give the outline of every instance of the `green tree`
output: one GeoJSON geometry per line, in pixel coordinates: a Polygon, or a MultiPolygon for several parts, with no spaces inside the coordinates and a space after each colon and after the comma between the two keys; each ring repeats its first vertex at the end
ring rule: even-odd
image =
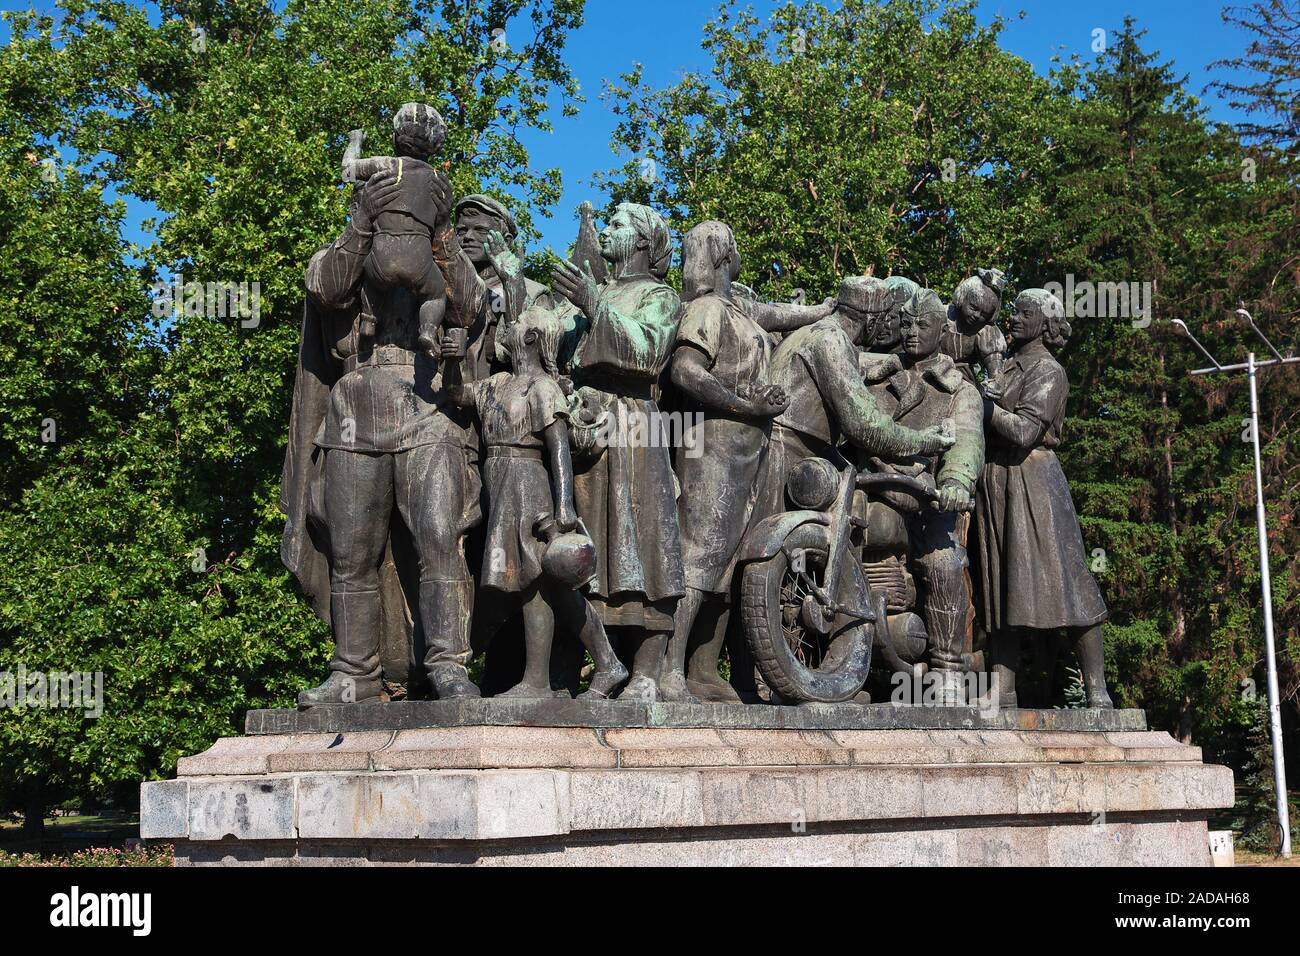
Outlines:
{"type": "Polygon", "coordinates": [[[1015,261],[1040,205],[1041,171],[1048,160],[1056,107],[1050,85],[1024,61],[997,46],[1003,20],[980,27],[971,2],[847,0],[838,11],[817,3],[785,4],[766,23],[730,2],[705,29],[704,48],[714,57],[710,75],[690,74],[663,91],[647,87],[637,67],[605,93],[619,120],[611,145],[628,160],[605,177],[615,200],[649,201],[666,211],[677,228],[711,217],[732,225],[744,258],[743,279],[773,298],[804,288],[810,301],[832,292],[843,275],[902,273],[940,290],[949,290],[975,265],[1015,261]]]}
{"type": "Polygon", "coordinates": [[[1258,0],[1248,6],[1226,7],[1221,16],[1225,23],[1245,30],[1255,36],[1243,55],[1217,61],[1212,65],[1231,71],[1231,77],[1211,84],[1211,88],[1223,94],[1234,108],[1245,111],[1249,118],[1236,127],[1244,137],[1271,147],[1281,154],[1298,155],[1300,144],[1300,65],[1295,51],[1300,36],[1300,10],[1282,0],[1258,0]]]}
{"type": "Polygon", "coordinates": [[[140,778],[170,773],[177,758],[238,729],[244,709],[290,703],[297,688],[318,679],[328,655],[328,632],[303,603],[279,560],[278,489],[301,317],[303,269],[312,252],[339,232],[347,212],[339,165],[353,129],[367,132],[365,152],[385,152],[392,111],[405,100],[425,99],[442,109],[452,131],[442,151],[458,193],[491,189],[520,203],[522,226],[531,229],[527,208],[546,209],[560,194],[559,170],[533,171],[516,134],[521,127],[547,128],[552,108],[572,110],[579,90],[562,59],[565,38],[582,23],[582,0],[363,0],[345,5],[244,0],[149,5],[68,0],[54,17],[7,13],[13,39],[0,54],[0,146],[22,175],[0,191],[7,254],[0,268],[6,351],[17,372],[0,386],[1,479],[8,493],[0,521],[0,669],[104,671],[105,714],[92,722],[76,711],[30,710],[0,714],[0,762],[9,806],[22,799],[31,814],[62,793],[132,791],[140,778]],[[152,315],[148,288],[176,276],[195,282],[257,283],[260,295],[258,323],[201,314],[152,315]],[[98,198],[113,192],[147,201],[160,211],[136,269],[121,239],[121,211],[98,198]],[[61,182],[46,185],[22,155],[58,149],[67,161],[61,182]],[[49,414],[59,422],[60,444],[40,445],[40,421],[49,414]]]}
{"type": "MultiPolygon", "coordinates": [[[[1114,614],[1107,635],[1125,699],[1150,706],[1154,716],[1184,739],[1191,735],[1193,715],[1202,712],[1205,655],[1190,644],[1207,631],[1188,632],[1191,535],[1182,492],[1191,477],[1180,470],[1181,449],[1220,446],[1232,423],[1220,417],[1199,428],[1205,414],[1189,418],[1178,397],[1192,394],[1184,376],[1192,357],[1182,346],[1155,332],[1152,316],[1080,301],[1065,361],[1073,386],[1068,438],[1062,454],[1080,512],[1087,546],[1106,552],[1103,582],[1114,614]]],[[[1140,45],[1143,34],[1129,18],[1090,68],[1070,63],[1055,74],[1061,95],[1072,105],[1048,188],[1048,227],[1035,254],[1043,281],[1142,284],[1149,288],[1159,317],[1196,320],[1214,308],[1206,281],[1223,225],[1235,216],[1234,193],[1246,190],[1235,178],[1235,136],[1209,126],[1202,107],[1182,89],[1186,80],[1140,45]]]]}
{"type": "MultiPolygon", "coordinates": [[[[1094,280],[1150,280],[1155,290],[1156,323],[1144,329],[1118,316],[1080,320],[1065,364],[1076,386],[1064,457],[1088,542],[1107,549],[1106,590],[1115,614],[1106,637],[1124,701],[1146,708],[1155,724],[1207,745],[1211,753],[1237,751],[1254,715],[1239,689],[1247,677],[1263,686],[1262,638],[1252,462],[1243,420],[1250,408],[1243,377],[1189,378],[1187,372],[1206,361],[1164,323],[1181,318],[1225,362],[1264,348],[1232,314],[1243,300],[1274,340],[1294,340],[1297,214],[1294,173],[1281,153],[1250,145],[1248,131],[1208,122],[1203,107],[1158,55],[1142,49],[1141,33],[1130,19],[1090,69],[1064,68],[1059,80],[1078,105],[1050,200],[1060,239],[1044,250],[1044,266],[1094,280]]],[[[1293,715],[1299,682],[1293,662],[1297,623],[1295,446],[1290,435],[1297,391],[1295,374],[1280,370],[1262,375],[1265,496],[1269,500],[1275,617],[1282,640],[1283,685],[1293,715]]]]}
{"type": "MultiPolygon", "coordinates": [[[[0,385],[0,554],[0,671],[10,678],[5,693],[14,693],[19,664],[33,671],[96,669],[69,635],[87,615],[104,611],[69,605],[69,582],[108,572],[105,548],[117,545],[82,533],[93,519],[87,508],[91,482],[103,485],[116,475],[117,493],[100,502],[98,512],[118,520],[148,497],[119,466],[132,455],[133,426],[158,412],[149,386],[163,359],[152,333],[142,277],[126,265],[127,250],[120,236],[124,204],[106,200],[103,184],[62,160],[47,138],[57,119],[40,76],[27,73],[8,49],[0,58],[0,161],[13,173],[0,180],[0,357],[5,370],[0,385]]],[[[0,709],[0,807],[24,809],[30,830],[38,832],[43,806],[74,789],[87,769],[74,770],[71,755],[86,725],[75,712],[0,709]]]]}

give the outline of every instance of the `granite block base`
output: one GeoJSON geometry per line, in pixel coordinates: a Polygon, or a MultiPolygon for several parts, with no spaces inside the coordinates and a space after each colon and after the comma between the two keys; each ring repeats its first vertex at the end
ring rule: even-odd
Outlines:
{"type": "Polygon", "coordinates": [[[1001,724],[971,727],[929,726],[937,709],[896,709],[890,729],[865,729],[860,708],[739,708],[815,714],[822,727],[684,726],[645,726],[533,726],[515,722],[377,726],[378,713],[306,712],[314,728],[222,739],[206,752],[181,760],[177,779],[142,784],[141,833],[146,840],[173,844],[180,865],[1210,865],[1206,816],[1234,802],[1231,771],[1202,763],[1200,748],[1182,745],[1123,711],[1003,711],[1001,724]],[[921,716],[899,727],[899,711],[921,716]],[[1075,715],[1075,730],[1060,715],[1075,715]]]}

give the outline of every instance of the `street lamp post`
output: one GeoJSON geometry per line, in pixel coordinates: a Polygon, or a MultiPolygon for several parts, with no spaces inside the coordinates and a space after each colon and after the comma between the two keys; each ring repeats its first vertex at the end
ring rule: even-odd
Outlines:
{"type": "Polygon", "coordinates": [[[1279,853],[1282,858],[1291,857],[1289,816],[1282,734],[1280,697],[1277,672],[1271,593],[1271,581],[1260,451],[1257,382],[1257,369],[1270,366],[1300,364],[1300,357],[1282,356],[1257,327],[1245,308],[1238,308],[1235,313],[1247,322],[1253,331],[1266,345],[1274,358],[1257,363],[1254,352],[1249,352],[1247,362],[1224,366],[1220,364],[1196,338],[1182,320],[1172,320],[1172,324],[1179,329],[1211,363],[1212,367],[1193,370],[1188,374],[1197,376],[1245,371],[1248,377],[1251,405],[1251,430],[1256,498],[1256,511],[1265,641],[1270,730],[1271,735],[1276,803],[1281,842],[1279,853]]]}

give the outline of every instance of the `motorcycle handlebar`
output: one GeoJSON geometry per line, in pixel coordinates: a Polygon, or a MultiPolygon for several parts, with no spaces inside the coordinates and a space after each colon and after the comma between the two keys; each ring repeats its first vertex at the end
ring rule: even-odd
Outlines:
{"type": "Polygon", "coordinates": [[[932,501],[937,501],[939,496],[938,491],[933,485],[916,477],[885,472],[860,472],[857,477],[857,487],[862,488],[881,486],[891,487],[910,492],[932,501]]]}

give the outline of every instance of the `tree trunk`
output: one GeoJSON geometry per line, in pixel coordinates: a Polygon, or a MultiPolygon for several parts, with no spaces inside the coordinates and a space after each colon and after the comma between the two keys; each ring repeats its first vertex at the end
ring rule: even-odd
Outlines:
{"type": "Polygon", "coordinates": [[[43,796],[43,788],[36,784],[27,792],[24,802],[23,812],[24,816],[22,834],[25,842],[30,841],[34,842],[38,850],[44,835],[44,828],[45,806],[43,796]]]}

